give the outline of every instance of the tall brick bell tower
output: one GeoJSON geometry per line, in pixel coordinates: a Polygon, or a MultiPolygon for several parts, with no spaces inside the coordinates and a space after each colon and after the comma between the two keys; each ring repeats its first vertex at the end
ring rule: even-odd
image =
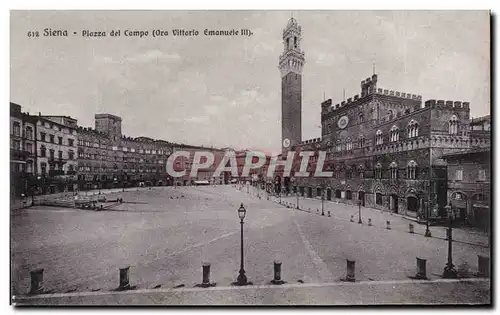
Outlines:
{"type": "Polygon", "coordinates": [[[301,142],[301,119],[302,97],[302,70],[305,60],[304,53],[300,50],[301,32],[301,28],[292,16],[283,32],[284,53],[279,57],[279,66],[281,74],[282,86],[282,153],[285,158],[291,147],[301,142]]]}

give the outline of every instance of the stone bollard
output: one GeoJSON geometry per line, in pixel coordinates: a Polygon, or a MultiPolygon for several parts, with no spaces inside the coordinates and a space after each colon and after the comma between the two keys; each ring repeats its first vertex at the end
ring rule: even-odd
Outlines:
{"type": "Polygon", "coordinates": [[[426,261],[427,260],[416,257],[417,265],[417,271],[415,277],[417,279],[427,279],[426,274],[426,261]]]}
{"type": "Polygon", "coordinates": [[[279,261],[274,261],[274,277],[271,283],[274,284],[280,285],[285,283],[286,282],[281,279],[281,267],[282,263],[279,261]]]}
{"type": "Polygon", "coordinates": [[[350,220],[350,222],[354,222],[354,215],[351,215],[350,220]]]}
{"type": "Polygon", "coordinates": [[[372,222],[370,217],[368,220],[368,226],[372,226],[372,222]]]}
{"type": "Polygon", "coordinates": [[[209,287],[213,287],[217,284],[215,283],[210,282],[210,270],[211,264],[207,262],[202,264],[202,283],[195,286],[197,287],[201,287],[205,288],[209,287]]]}
{"type": "Polygon", "coordinates": [[[202,284],[209,284],[210,282],[210,263],[204,263],[202,266],[202,284]]]}
{"type": "Polygon", "coordinates": [[[43,293],[44,289],[43,284],[43,275],[44,269],[41,268],[30,271],[31,279],[31,283],[30,294],[39,294],[43,293]]]}
{"type": "Polygon", "coordinates": [[[409,233],[412,233],[413,235],[414,231],[414,225],[410,223],[409,224],[409,233]]]}
{"type": "Polygon", "coordinates": [[[130,289],[130,285],[129,274],[130,266],[126,266],[128,267],[120,268],[119,271],[119,277],[120,275],[119,282],[119,286],[117,290],[126,290],[130,289]]]}
{"type": "Polygon", "coordinates": [[[386,229],[390,230],[391,229],[390,222],[391,221],[386,221],[386,229]]]}
{"type": "Polygon", "coordinates": [[[331,217],[331,214],[329,210],[328,213],[328,217],[331,217]]]}
{"type": "Polygon", "coordinates": [[[480,277],[486,277],[486,278],[490,276],[489,265],[490,265],[490,261],[489,257],[478,255],[478,271],[477,276],[480,277]]]}
{"type": "Polygon", "coordinates": [[[343,279],[341,279],[345,281],[354,282],[355,280],[355,261],[352,261],[347,259],[347,270],[346,277],[343,279]]]}

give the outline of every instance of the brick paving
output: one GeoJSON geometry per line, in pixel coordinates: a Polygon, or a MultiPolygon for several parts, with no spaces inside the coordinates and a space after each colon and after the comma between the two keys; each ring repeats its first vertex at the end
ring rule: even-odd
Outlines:
{"type": "MultiPolygon", "coordinates": [[[[250,280],[259,285],[268,283],[272,278],[273,260],[281,260],[283,264],[283,279],[289,283],[326,283],[339,281],[345,274],[346,259],[356,260],[356,280],[364,281],[404,280],[415,274],[416,257],[427,259],[428,276],[432,279],[439,279],[446,261],[447,242],[438,238],[426,238],[421,235],[407,233],[408,220],[370,209],[363,209],[363,217],[372,216],[373,227],[349,222],[350,214],[357,214],[357,208],[332,204],[327,205],[332,214],[330,218],[284,207],[266,199],[262,194],[260,199],[230,186],[206,187],[172,187],[106,192],[107,198],[123,198],[125,202],[105,211],[95,211],[47,207],[35,207],[16,212],[12,217],[12,292],[16,295],[25,295],[30,285],[29,271],[36,268],[45,268],[44,281],[46,289],[56,293],[96,291],[107,292],[118,287],[118,268],[130,266],[131,283],[140,289],[167,288],[183,285],[188,288],[201,282],[201,266],[204,261],[212,262],[211,279],[219,286],[229,286],[236,278],[239,270],[240,226],[236,211],[241,202],[248,209],[245,221],[245,269],[250,280]],[[386,216],[391,219],[392,230],[385,230],[386,216]]],[[[457,266],[467,262],[471,272],[477,271],[477,254],[488,255],[490,250],[483,246],[455,242],[454,247],[454,261],[457,266]]],[[[305,203],[318,204],[315,200],[300,200],[305,203]]],[[[437,227],[431,227],[433,234],[438,233],[437,227]]],[[[415,230],[421,232],[416,223],[415,230]]]]}

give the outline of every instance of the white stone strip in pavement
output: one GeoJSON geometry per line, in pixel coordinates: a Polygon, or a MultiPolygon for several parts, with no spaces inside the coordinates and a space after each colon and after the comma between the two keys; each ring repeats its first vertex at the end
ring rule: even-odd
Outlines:
{"type": "Polygon", "coordinates": [[[13,301],[33,300],[38,299],[72,297],[94,296],[117,295],[138,294],[159,293],[184,292],[211,291],[249,290],[266,289],[285,289],[290,288],[331,287],[344,287],[359,286],[394,285],[417,284],[440,283],[481,283],[490,282],[490,279],[484,278],[465,278],[463,279],[443,279],[421,280],[405,279],[407,280],[392,280],[370,281],[344,282],[340,281],[327,283],[295,283],[279,285],[273,285],[269,284],[261,285],[235,286],[227,286],[204,288],[195,287],[189,288],[169,288],[147,289],[142,289],[122,291],[83,292],[63,293],[43,294],[31,296],[12,296],[13,301]]]}
{"type": "Polygon", "coordinates": [[[301,239],[311,259],[315,266],[315,269],[321,280],[328,282],[332,282],[336,280],[332,274],[329,270],[324,261],[321,259],[305,236],[301,229],[300,225],[294,219],[293,221],[296,226],[301,239]]]}
{"type": "MultiPolygon", "coordinates": [[[[168,257],[177,255],[191,250],[199,247],[204,246],[219,240],[230,236],[237,233],[236,230],[235,232],[231,232],[224,234],[206,242],[201,242],[188,246],[185,248],[176,252],[170,253],[168,256],[167,254],[168,257]]],[[[164,258],[163,256],[162,259],[164,258]]]]}

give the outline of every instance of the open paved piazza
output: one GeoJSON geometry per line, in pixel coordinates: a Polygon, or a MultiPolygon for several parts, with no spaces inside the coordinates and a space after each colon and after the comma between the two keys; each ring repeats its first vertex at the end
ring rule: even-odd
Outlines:
{"type": "Polygon", "coordinates": [[[477,255],[490,255],[485,236],[455,229],[456,240],[453,244],[453,261],[458,269],[469,273],[463,281],[450,281],[440,278],[447,259],[447,244],[443,227],[431,227],[433,238],[423,237],[425,227],[402,217],[362,207],[363,224],[358,224],[358,208],[324,201],[325,216],[321,216],[321,200],[299,198],[299,207],[303,210],[296,210],[296,197],[275,198],[253,188],[238,190],[234,185],[215,186],[158,187],[106,192],[107,199],[123,198],[123,203],[102,211],[37,206],[12,213],[12,293],[17,304],[111,304],[122,303],[147,304],[318,304],[437,303],[490,303],[489,281],[472,276],[477,272],[477,255]],[[231,286],[238,275],[240,264],[240,225],[237,210],[242,202],[247,211],[244,223],[244,257],[246,274],[253,286],[241,288],[231,286]],[[47,294],[29,297],[30,270],[44,268],[44,284],[47,294]],[[130,283],[136,290],[114,292],[119,283],[119,269],[130,265],[130,283]],[[202,265],[205,261],[211,263],[210,281],[217,284],[211,288],[195,288],[202,280],[202,265]],[[416,257],[427,259],[427,280],[411,280],[416,272],[416,257]],[[282,279],[287,282],[282,286],[272,286],[274,260],[282,261],[282,279]],[[355,261],[356,283],[341,282],[346,273],[346,259],[355,261]],[[408,222],[415,224],[415,234],[408,233],[408,222]],[[391,230],[386,229],[386,220],[391,220],[391,230]],[[367,219],[372,218],[372,226],[368,226],[367,219]],[[349,221],[352,214],[355,222],[349,221]]]}

